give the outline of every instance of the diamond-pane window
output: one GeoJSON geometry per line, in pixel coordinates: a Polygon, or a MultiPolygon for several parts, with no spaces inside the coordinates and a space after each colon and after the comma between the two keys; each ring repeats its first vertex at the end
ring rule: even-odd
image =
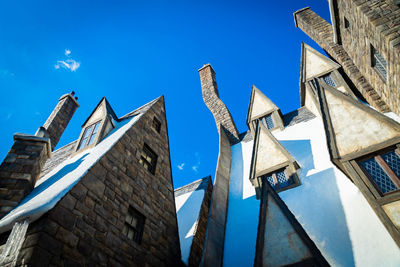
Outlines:
{"type": "Polygon", "coordinates": [[[384,57],[372,46],[371,45],[372,63],[372,67],[376,67],[375,68],[382,77],[386,80],[387,74],[387,63],[384,57]]]}
{"type": "Polygon", "coordinates": [[[398,177],[400,177],[400,158],[395,151],[391,151],[387,153],[382,155],[382,157],[386,163],[392,170],[396,175],[398,177]]]}
{"type": "Polygon", "coordinates": [[[390,150],[392,151],[387,151],[379,155],[379,154],[364,160],[360,160],[360,164],[368,175],[367,176],[373,181],[383,194],[398,190],[400,189],[400,157],[397,150],[390,150]]]}
{"type": "Polygon", "coordinates": [[[329,74],[322,76],[322,78],[326,84],[327,84],[333,87],[336,87],[336,84],[331,74],[329,72],[329,74]]]}
{"type": "Polygon", "coordinates": [[[269,129],[273,129],[274,127],[274,123],[272,118],[272,114],[271,114],[269,115],[268,115],[262,118],[261,120],[264,125],[269,129]]]}
{"type": "Polygon", "coordinates": [[[287,176],[284,169],[283,169],[281,170],[280,170],[264,176],[264,179],[266,179],[272,187],[276,190],[282,189],[292,184],[293,184],[293,182],[291,178],[287,177],[287,176]]]}

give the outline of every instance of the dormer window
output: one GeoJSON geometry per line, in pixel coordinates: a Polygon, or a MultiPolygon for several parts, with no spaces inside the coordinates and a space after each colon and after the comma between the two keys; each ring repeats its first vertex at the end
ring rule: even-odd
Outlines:
{"type": "Polygon", "coordinates": [[[100,125],[100,121],[98,122],[93,124],[85,128],[85,129],[79,144],[78,149],[79,150],[83,148],[92,144],[95,140],[100,125]]]}
{"type": "Polygon", "coordinates": [[[270,114],[266,116],[261,119],[261,122],[269,129],[273,129],[275,127],[274,122],[272,116],[272,114],[270,114]]]}
{"type": "Polygon", "coordinates": [[[330,72],[329,74],[327,74],[323,76],[322,77],[323,81],[328,85],[332,87],[336,87],[336,85],[335,81],[332,76],[330,72]]]}
{"type": "Polygon", "coordinates": [[[285,189],[294,183],[293,179],[287,175],[285,169],[281,169],[279,170],[274,172],[263,176],[262,178],[266,179],[273,188],[277,191],[281,191],[285,189]]]}

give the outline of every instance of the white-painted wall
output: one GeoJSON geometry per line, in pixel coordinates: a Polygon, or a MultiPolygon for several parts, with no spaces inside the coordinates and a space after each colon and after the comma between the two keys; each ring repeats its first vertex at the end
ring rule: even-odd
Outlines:
{"type": "Polygon", "coordinates": [[[182,261],[187,264],[189,259],[190,254],[190,250],[193,240],[194,235],[196,231],[198,221],[202,202],[204,197],[205,192],[204,188],[196,191],[189,192],[176,197],[175,200],[178,224],[179,235],[181,251],[182,261]]]}
{"type": "MultiPolygon", "coordinates": [[[[328,262],[333,266],[400,266],[400,251],[388,232],[356,186],[338,169],[331,163],[327,147],[322,121],[318,118],[309,121],[297,124],[286,128],[282,131],[273,131],[274,135],[302,167],[298,172],[302,184],[292,189],[281,192],[280,196],[314,242],[328,262]]],[[[249,166],[251,158],[252,142],[242,143],[232,146],[232,162],[227,225],[226,230],[224,258],[224,266],[253,266],[254,262],[256,240],[260,202],[255,199],[255,192],[248,189],[249,166]]]]}

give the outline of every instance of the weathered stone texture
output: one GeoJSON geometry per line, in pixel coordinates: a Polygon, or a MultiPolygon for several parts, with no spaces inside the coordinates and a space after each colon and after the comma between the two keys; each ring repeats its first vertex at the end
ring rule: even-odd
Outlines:
{"type": "Polygon", "coordinates": [[[232,157],[231,150],[231,146],[228,138],[224,131],[220,131],[219,144],[219,154],[215,178],[214,189],[212,195],[212,199],[209,219],[208,220],[208,226],[204,248],[204,255],[200,266],[222,266],[224,246],[226,221],[228,204],[230,173],[232,157]]]}
{"type": "Polygon", "coordinates": [[[205,189],[205,193],[201,207],[197,226],[194,238],[191,247],[188,266],[192,267],[196,267],[200,265],[201,259],[203,252],[205,238],[206,234],[209,212],[211,201],[211,197],[213,189],[211,177],[207,177],[207,186],[205,189]]]}
{"type": "Polygon", "coordinates": [[[376,86],[375,89],[360,70],[358,65],[356,65],[351,57],[342,45],[336,44],[333,40],[333,32],[332,25],[330,24],[308,8],[305,8],[294,13],[296,25],[298,27],[317,43],[335,60],[341,65],[345,73],[367,101],[372,106],[383,112],[391,111],[386,103],[387,100],[380,90],[378,92],[376,86]]]}
{"type": "Polygon", "coordinates": [[[32,191],[44,164],[51,153],[49,149],[50,143],[49,139],[33,136],[16,134],[14,137],[14,144],[4,160],[0,166],[0,218],[4,217],[8,212],[19,204],[22,199],[32,191]]]}
{"type": "Polygon", "coordinates": [[[58,266],[180,266],[180,250],[170,163],[169,147],[165,116],[164,102],[161,98],[152,108],[148,110],[124,136],[102,157],[60,201],[54,208],[31,225],[28,230],[27,237],[19,257],[19,263],[23,262],[31,266],[42,266],[49,264],[58,266]],[[127,238],[122,233],[129,206],[133,207],[146,217],[141,245],[127,238]],[[158,156],[156,171],[153,175],[139,163],[140,153],[143,147],[145,141],[158,156]],[[155,115],[162,123],[161,133],[157,133],[152,127],[152,121],[155,115]]]}
{"type": "Polygon", "coordinates": [[[231,144],[236,144],[239,140],[239,133],[237,129],[233,119],[229,111],[225,105],[219,97],[218,89],[215,77],[215,73],[210,64],[205,64],[199,71],[201,83],[203,100],[213,115],[218,129],[218,131],[224,130],[227,135],[229,139],[231,144]]]}
{"type": "Polygon", "coordinates": [[[76,110],[80,106],[74,98],[72,94],[65,94],[60,98],[58,103],[45,123],[43,127],[48,131],[51,142],[52,150],[55,148],[63,133],[76,110]]]}
{"type": "Polygon", "coordinates": [[[400,115],[400,8],[396,5],[389,1],[379,0],[370,1],[340,0],[337,1],[338,11],[338,19],[342,42],[343,47],[363,75],[392,110],[400,115]],[[386,81],[382,78],[376,69],[372,67],[371,58],[371,44],[385,58],[388,64],[386,81]],[[351,26],[345,29],[344,21],[345,16],[351,26]]]}

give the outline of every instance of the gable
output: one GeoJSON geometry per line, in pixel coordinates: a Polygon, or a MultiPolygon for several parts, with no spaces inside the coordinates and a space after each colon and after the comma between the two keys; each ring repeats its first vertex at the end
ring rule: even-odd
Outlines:
{"type": "Polygon", "coordinates": [[[255,86],[253,84],[252,90],[248,113],[247,118],[247,123],[248,123],[257,118],[261,117],[270,113],[273,111],[278,110],[278,107],[255,86]]]}
{"type": "Polygon", "coordinates": [[[302,54],[301,58],[302,58],[301,66],[302,74],[301,72],[302,81],[304,82],[313,78],[327,73],[340,67],[340,65],[334,62],[323,55],[308,45],[303,43],[302,44],[302,54]]]}
{"type": "Polygon", "coordinates": [[[385,142],[389,140],[400,136],[400,124],[371,108],[347,96],[328,86],[322,86],[325,98],[331,126],[334,138],[335,139],[330,141],[335,143],[338,156],[341,157],[354,153],[385,142]]]}
{"type": "Polygon", "coordinates": [[[96,108],[90,116],[86,121],[83,126],[90,125],[104,118],[106,114],[106,111],[105,106],[102,102],[101,104],[96,107],[96,108]]]}

